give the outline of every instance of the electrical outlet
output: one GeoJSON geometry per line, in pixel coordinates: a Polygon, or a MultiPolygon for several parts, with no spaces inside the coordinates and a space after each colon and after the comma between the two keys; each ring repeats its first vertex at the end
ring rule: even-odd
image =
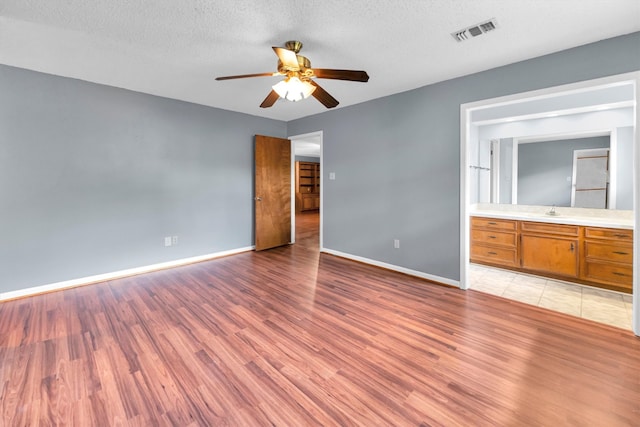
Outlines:
{"type": "Polygon", "coordinates": [[[337,179],[335,177],[335,172],[330,172],[329,175],[329,180],[333,180],[337,179]]]}
{"type": "Polygon", "coordinates": [[[164,238],[164,243],[165,247],[171,246],[172,244],[172,238],[169,236],[164,238]]]}
{"type": "Polygon", "coordinates": [[[400,240],[398,239],[394,239],[394,248],[396,249],[400,248],[400,240]]]}
{"type": "Polygon", "coordinates": [[[177,245],[178,243],[178,236],[172,236],[172,245],[177,245]]]}

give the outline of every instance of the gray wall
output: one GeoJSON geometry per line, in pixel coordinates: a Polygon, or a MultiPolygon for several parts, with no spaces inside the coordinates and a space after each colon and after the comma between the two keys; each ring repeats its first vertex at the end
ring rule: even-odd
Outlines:
{"type": "Polygon", "coordinates": [[[399,94],[289,122],[287,135],[296,135],[323,130],[324,222],[324,247],[459,281],[460,152],[460,105],[469,102],[632,71],[640,70],[640,58],[637,48],[640,43],[640,33],[635,33],[530,60],[435,84],[399,94]],[[401,249],[393,249],[393,238],[401,239],[401,249]],[[335,171],[336,179],[330,182],[327,175],[335,171]]]}
{"type": "Polygon", "coordinates": [[[4,292],[177,259],[253,245],[253,155],[254,133],[286,137],[286,123],[24,70],[0,65],[0,292],[4,292]],[[165,248],[163,236],[179,236],[179,245],[165,248]]]}
{"type": "Polygon", "coordinates": [[[573,164],[574,151],[583,149],[610,148],[610,141],[608,136],[594,137],[518,144],[518,179],[517,200],[519,205],[537,205],[548,206],[552,205],[570,207],[571,203],[573,164]]]}
{"type": "Polygon", "coordinates": [[[640,70],[639,32],[535,59],[431,85],[411,91],[285,123],[205,107],[0,65],[0,272],[0,292],[29,287],[246,246],[253,244],[253,134],[278,136],[295,135],[324,130],[324,247],[455,280],[459,280],[459,272],[460,104],[505,95],[631,71],[640,70]],[[163,236],[179,235],[179,245],[165,249],[163,236]],[[401,239],[401,249],[393,249],[394,238],[401,239]],[[337,173],[334,181],[327,180],[330,172],[337,173]]]}

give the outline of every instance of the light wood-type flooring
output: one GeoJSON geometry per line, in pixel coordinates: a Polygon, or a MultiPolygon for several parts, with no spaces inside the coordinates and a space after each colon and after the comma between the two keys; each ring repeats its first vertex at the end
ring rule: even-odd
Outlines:
{"type": "Polygon", "coordinates": [[[640,425],[640,341],[631,332],[472,290],[463,291],[317,252],[317,213],[298,216],[298,244],[262,252],[250,252],[197,264],[28,298],[0,303],[0,426],[226,426],[636,426],[640,425]]]}

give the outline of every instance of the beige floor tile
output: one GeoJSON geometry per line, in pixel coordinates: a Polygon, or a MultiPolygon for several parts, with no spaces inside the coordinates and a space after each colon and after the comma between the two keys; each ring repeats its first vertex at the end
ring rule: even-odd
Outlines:
{"type": "Polygon", "coordinates": [[[580,286],[569,284],[565,282],[561,282],[553,280],[548,280],[545,287],[545,292],[550,292],[558,294],[562,294],[573,295],[580,298],[582,297],[582,287],[580,286]]]}
{"type": "Polygon", "coordinates": [[[630,317],[631,319],[633,307],[633,296],[629,294],[623,294],[623,299],[625,307],[625,309],[627,313],[630,317]]]}
{"type": "Polygon", "coordinates": [[[489,270],[484,272],[482,277],[488,278],[492,278],[501,279],[512,281],[518,274],[516,273],[504,270],[494,269],[489,270]]]}
{"type": "Polygon", "coordinates": [[[508,279],[504,278],[493,278],[483,277],[480,281],[480,282],[489,286],[493,288],[497,288],[498,287],[503,289],[503,290],[507,288],[511,283],[512,282],[508,279]]]}
{"type": "Polygon", "coordinates": [[[584,305],[583,307],[581,317],[587,319],[626,329],[631,329],[631,319],[626,313],[622,313],[619,311],[611,310],[613,311],[607,311],[603,309],[594,310],[588,309],[586,311],[584,305]]]}
{"type": "Polygon", "coordinates": [[[581,298],[569,297],[562,295],[558,297],[550,296],[543,294],[538,305],[540,307],[580,317],[581,313],[581,298]]]}
{"type": "Polygon", "coordinates": [[[534,276],[522,274],[517,274],[513,281],[514,283],[521,284],[526,284],[527,286],[544,287],[548,279],[541,277],[534,276]]]}
{"type": "Polygon", "coordinates": [[[521,284],[516,285],[512,284],[505,289],[502,296],[507,298],[512,299],[534,305],[538,304],[542,295],[543,290],[536,287],[529,287],[525,285],[521,284]]]}
{"type": "Polygon", "coordinates": [[[583,303],[586,302],[605,305],[612,306],[622,309],[626,307],[622,295],[618,293],[608,291],[585,287],[582,293],[583,303]]]}
{"type": "Polygon", "coordinates": [[[572,304],[580,306],[582,305],[582,299],[580,294],[567,292],[564,291],[560,292],[553,290],[544,289],[546,290],[542,293],[541,300],[552,300],[557,301],[564,304],[572,304]]]}
{"type": "Polygon", "coordinates": [[[470,264],[469,267],[469,271],[472,273],[483,273],[493,270],[489,267],[483,266],[484,265],[474,264],[470,264]]]}
{"type": "Polygon", "coordinates": [[[628,315],[631,316],[632,316],[633,306],[633,304],[625,301],[625,309],[628,315]]]}
{"type": "Polygon", "coordinates": [[[503,283],[497,283],[493,282],[493,283],[489,282],[489,283],[483,281],[479,281],[476,283],[472,282],[471,287],[472,289],[483,292],[499,296],[503,294],[508,285],[509,284],[503,283]]]}

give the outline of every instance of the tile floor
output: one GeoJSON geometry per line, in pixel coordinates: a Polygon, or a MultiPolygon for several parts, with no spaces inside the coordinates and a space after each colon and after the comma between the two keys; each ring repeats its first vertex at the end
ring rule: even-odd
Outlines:
{"type": "Polygon", "coordinates": [[[630,330],[632,313],[632,295],[584,286],[556,280],[475,264],[471,264],[469,272],[471,289],[492,294],[595,321],[630,330]]]}

